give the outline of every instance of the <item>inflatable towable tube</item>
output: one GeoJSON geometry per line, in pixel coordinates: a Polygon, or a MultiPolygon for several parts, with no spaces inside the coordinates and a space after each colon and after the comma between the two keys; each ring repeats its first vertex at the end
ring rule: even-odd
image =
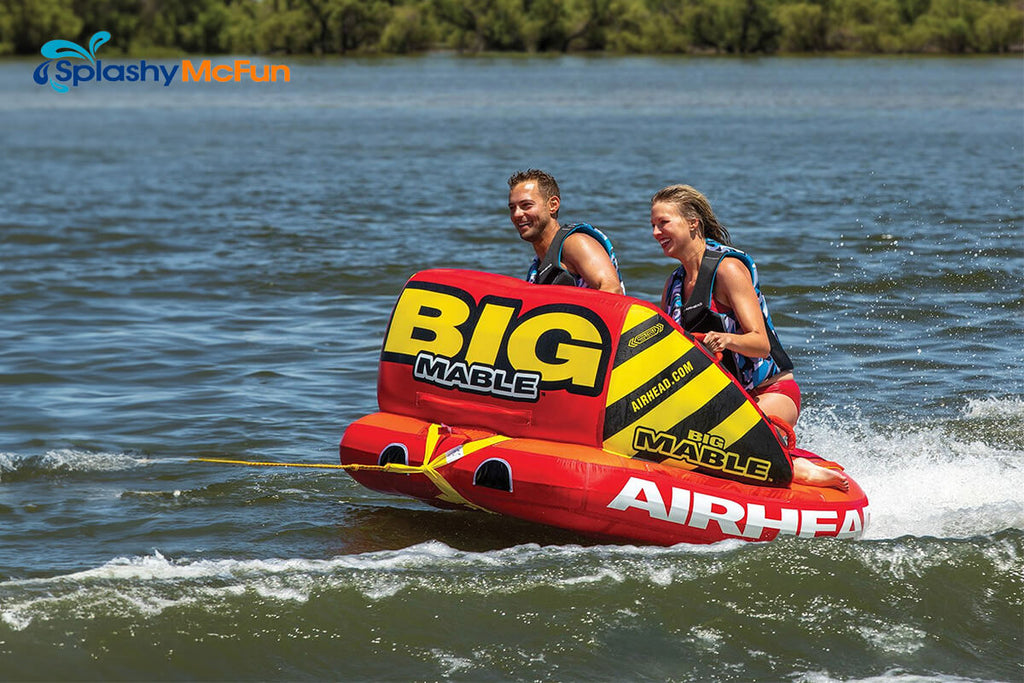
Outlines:
{"type": "Polygon", "coordinates": [[[769,420],[734,379],[695,341],[653,305],[636,299],[573,287],[531,285],[509,277],[471,271],[428,270],[411,277],[397,300],[383,341],[377,387],[379,411],[350,424],[340,443],[340,461],[355,479],[371,489],[418,498],[439,507],[469,507],[508,515],[610,540],[664,545],[715,542],[729,537],[760,542],[780,535],[859,537],[869,521],[866,495],[851,479],[849,492],[792,484],[792,456],[809,457],[826,466],[840,467],[780,441],[769,420]]]}

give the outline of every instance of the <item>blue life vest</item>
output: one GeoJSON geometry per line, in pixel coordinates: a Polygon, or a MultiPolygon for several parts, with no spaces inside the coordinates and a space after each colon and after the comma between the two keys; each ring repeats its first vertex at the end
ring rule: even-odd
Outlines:
{"type": "Polygon", "coordinates": [[[589,286],[584,279],[565,270],[561,265],[561,256],[565,239],[570,235],[577,232],[585,234],[595,239],[607,252],[619,278],[623,295],[625,288],[611,241],[603,232],[585,222],[561,227],[552,242],[543,260],[535,257],[527,273],[526,282],[541,284],[554,284],[583,287],[589,286]]]}
{"type": "Polygon", "coordinates": [[[769,358],[753,358],[729,351],[723,353],[723,364],[740,382],[748,390],[755,388],[774,375],[793,369],[793,364],[781,344],[775,331],[765,299],[760,290],[756,267],[750,256],[739,250],[708,239],[694,290],[684,304],[682,294],[687,271],[681,265],[669,276],[663,296],[663,309],[684,329],[690,332],[704,332],[715,331],[739,334],[743,332],[738,320],[730,313],[720,313],[711,309],[712,303],[714,279],[721,261],[727,257],[737,258],[748,268],[764,319],[771,350],[769,358]]]}

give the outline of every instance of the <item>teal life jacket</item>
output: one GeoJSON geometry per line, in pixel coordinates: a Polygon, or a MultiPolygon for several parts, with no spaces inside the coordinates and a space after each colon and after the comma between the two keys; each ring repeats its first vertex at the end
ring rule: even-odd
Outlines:
{"type": "Polygon", "coordinates": [[[535,257],[527,273],[526,282],[541,284],[554,284],[583,287],[588,286],[581,276],[572,274],[561,266],[561,257],[565,239],[570,235],[579,232],[595,239],[607,252],[619,278],[623,294],[625,294],[625,288],[611,241],[603,232],[586,223],[579,223],[571,225],[562,226],[556,235],[543,259],[535,257]]]}
{"type": "Polygon", "coordinates": [[[716,310],[713,299],[714,279],[722,260],[727,257],[738,258],[748,269],[765,323],[771,349],[769,358],[753,358],[729,351],[723,353],[722,365],[733,374],[748,391],[762,384],[766,379],[794,368],[793,364],[778,338],[764,297],[760,290],[756,267],[750,256],[739,250],[708,239],[694,289],[686,302],[681,301],[686,272],[683,266],[679,266],[668,278],[663,296],[663,309],[685,330],[691,332],[703,332],[716,331],[740,334],[744,332],[734,314],[716,310]]]}

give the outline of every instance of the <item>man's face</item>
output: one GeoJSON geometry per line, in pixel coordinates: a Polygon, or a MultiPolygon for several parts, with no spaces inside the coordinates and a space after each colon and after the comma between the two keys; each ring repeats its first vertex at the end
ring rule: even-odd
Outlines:
{"type": "Polygon", "coordinates": [[[557,212],[560,202],[558,197],[543,198],[536,181],[529,180],[518,184],[511,189],[509,195],[509,208],[511,221],[524,241],[534,242],[539,239],[553,219],[552,214],[557,212]]]}

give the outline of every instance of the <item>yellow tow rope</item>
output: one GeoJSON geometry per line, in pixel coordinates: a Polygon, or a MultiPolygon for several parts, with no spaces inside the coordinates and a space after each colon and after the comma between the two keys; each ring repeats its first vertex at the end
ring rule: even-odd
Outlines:
{"type": "Polygon", "coordinates": [[[428,429],[423,464],[418,466],[413,466],[400,463],[388,463],[384,465],[375,465],[354,463],[350,464],[322,464],[263,462],[216,458],[194,458],[193,462],[255,466],[278,467],[297,467],[327,469],[382,471],[406,474],[420,473],[428,477],[440,491],[439,499],[449,502],[464,505],[481,510],[485,509],[468,501],[457,492],[438,470],[446,465],[451,464],[465,456],[483,448],[510,439],[506,436],[496,435],[462,444],[442,453],[435,453],[440,437],[440,424],[431,424],[428,429]]]}
{"type": "Polygon", "coordinates": [[[334,469],[350,469],[350,466],[343,465],[325,464],[286,463],[278,462],[262,462],[228,459],[214,458],[194,458],[191,462],[200,462],[220,464],[227,464],[253,466],[276,467],[298,467],[311,468],[334,469]]]}

